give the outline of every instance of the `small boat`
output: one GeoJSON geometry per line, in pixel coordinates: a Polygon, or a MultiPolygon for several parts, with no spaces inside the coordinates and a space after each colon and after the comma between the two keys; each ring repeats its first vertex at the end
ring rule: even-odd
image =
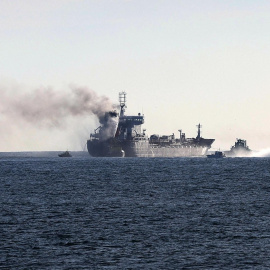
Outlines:
{"type": "Polygon", "coordinates": [[[215,151],[215,153],[213,154],[207,155],[208,158],[222,158],[226,157],[224,153],[220,151],[215,151]]]}
{"type": "Polygon", "coordinates": [[[66,151],[60,154],[57,155],[60,157],[72,157],[70,153],[68,152],[70,151],[66,151]]]}

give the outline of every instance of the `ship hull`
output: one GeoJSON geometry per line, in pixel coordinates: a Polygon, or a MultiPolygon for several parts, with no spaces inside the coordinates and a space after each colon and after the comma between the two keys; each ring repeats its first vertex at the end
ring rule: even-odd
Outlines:
{"type": "Polygon", "coordinates": [[[141,141],[137,142],[131,141],[119,142],[117,146],[113,147],[119,149],[118,151],[112,151],[110,142],[94,142],[88,139],[87,144],[87,148],[90,155],[96,157],[109,157],[116,156],[114,157],[123,156],[120,153],[121,149],[124,153],[125,157],[194,157],[205,156],[209,148],[208,146],[194,146],[172,145],[168,146],[152,145],[147,141],[141,141]]]}

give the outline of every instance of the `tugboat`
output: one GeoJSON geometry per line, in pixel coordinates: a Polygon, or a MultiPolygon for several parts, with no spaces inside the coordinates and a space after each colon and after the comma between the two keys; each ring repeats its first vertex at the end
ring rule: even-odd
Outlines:
{"type": "Polygon", "coordinates": [[[100,123],[102,125],[93,131],[95,132],[90,134],[90,139],[87,140],[87,148],[90,155],[94,157],[177,157],[192,157],[205,156],[210,148],[215,139],[208,139],[201,137],[201,124],[197,125],[198,129],[197,136],[192,138],[187,138],[180,128],[180,136],[177,138],[174,134],[166,135],[162,135],[154,134],[148,137],[145,132],[146,130],[141,128],[141,125],[144,124],[144,116],[140,113],[137,115],[125,115],[126,101],[126,93],[124,92],[119,93],[120,113],[113,111],[106,112],[100,123]]]}
{"type": "Polygon", "coordinates": [[[226,156],[231,157],[247,157],[252,155],[252,151],[247,145],[246,140],[238,139],[236,139],[235,145],[232,146],[230,150],[231,151],[226,151],[226,156]]]}
{"type": "Polygon", "coordinates": [[[207,155],[208,158],[223,158],[227,156],[222,152],[220,151],[216,151],[214,152],[216,153],[207,155]]]}
{"type": "Polygon", "coordinates": [[[60,154],[57,155],[60,157],[72,157],[70,153],[68,152],[70,151],[66,151],[60,154]]]}

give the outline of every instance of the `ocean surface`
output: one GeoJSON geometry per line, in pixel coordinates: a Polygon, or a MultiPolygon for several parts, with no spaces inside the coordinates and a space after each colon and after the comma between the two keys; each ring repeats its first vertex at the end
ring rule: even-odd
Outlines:
{"type": "Polygon", "coordinates": [[[85,152],[71,152],[73,158],[59,158],[55,152],[0,153],[0,269],[230,269],[270,269],[270,158],[230,158],[218,159],[196,158],[92,158],[85,152]]]}

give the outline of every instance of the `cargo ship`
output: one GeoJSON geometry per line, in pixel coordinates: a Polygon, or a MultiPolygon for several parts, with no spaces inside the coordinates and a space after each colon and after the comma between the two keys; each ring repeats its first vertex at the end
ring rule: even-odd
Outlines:
{"type": "Polygon", "coordinates": [[[198,129],[197,136],[194,138],[186,138],[185,134],[180,130],[178,139],[174,134],[168,135],[160,135],[154,134],[148,137],[145,132],[146,130],[141,127],[144,122],[144,115],[141,114],[129,116],[125,114],[126,102],[126,93],[124,92],[119,93],[120,113],[113,111],[106,112],[100,126],[92,133],[90,134],[90,138],[87,142],[87,148],[90,155],[94,157],[175,157],[194,157],[205,156],[210,148],[215,139],[208,139],[202,138],[200,134],[201,124],[197,125],[198,129]]]}

